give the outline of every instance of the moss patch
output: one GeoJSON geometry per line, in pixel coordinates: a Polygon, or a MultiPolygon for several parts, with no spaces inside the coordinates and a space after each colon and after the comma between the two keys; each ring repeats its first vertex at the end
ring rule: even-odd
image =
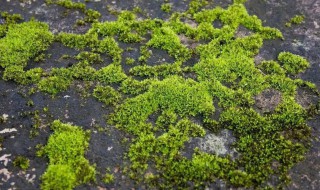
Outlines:
{"type": "Polygon", "coordinates": [[[49,165],[46,172],[41,176],[42,182],[41,188],[46,190],[47,189],[72,189],[78,185],[92,181],[95,181],[95,168],[89,164],[89,162],[84,156],[86,149],[88,148],[89,136],[88,132],[83,131],[82,129],[76,126],[72,126],[68,124],[64,124],[57,120],[52,123],[51,127],[54,132],[50,137],[47,144],[44,148],[44,153],[48,156],[49,160],[49,165]]]}
{"type": "MultiPolygon", "coordinates": [[[[187,11],[172,13],[169,20],[138,18],[134,11],[121,11],[115,21],[98,22],[99,14],[95,11],[86,9],[85,5],[67,0],[47,2],[83,11],[89,17],[87,21],[93,23],[90,29],[83,34],[60,33],[55,36],[55,40],[67,47],[82,51],[76,56],[68,58],[76,59],[76,63],[67,68],[53,68],[45,72],[39,68],[24,71],[27,61],[41,52],[49,45],[53,37],[45,24],[34,21],[9,26],[5,37],[0,39],[0,64],[5,70],[3,76],[5,80],[13,80],[22,84],[36,84],[39,90],[55,95],[67,89],[75,81],[91,82],[94,86],[93,95],[100,101],[115,107],[114,113],[108,115],[108,122],[134,137],[128,151],[127,173],[131,178],[157,188],[167,189],[178,188],[202,188],[219,178],[236,187],[259,188],[271,188],[269,182],[273,175],[279,178],[274,187],[281,187],[289,182],[288,171],[295,164],[303,159],[310,137],[310,128],[307,124],[308,115],[306,110],[295,101],[298,86],[306,85],[317,91],[313,83],[292,77],[308,69],[309,65],[306,59],[288,52],[281,52],[276,60],[266,60],[257,65],[254,60],[265,40],[284,38],[278,29],[264,26],[262,21],[255,15],[249,15],[244,5],[245,0],[236,0],[226,9],[219,7],[204,9],[208,2],[201,0],[192,0],[187,11]],[[206,132],[213,133],[220,129],[227,129],[232,131],[236,139],[234,147],[240,155],[232,160],[229,156],[216,155],[199,149],[187,150],[184,145],[197,137],[203,137],[206,132]],[[279,98],[276,104],[265,112],[259,113],[255,110],[256,104],[255,98],[262,97],[269,88],[275,90],[279,98]],[[166,51],[176,61],[153,66],[148,63],[152,47],[166,51]],[[123,61],[122,44],[140,44],[140,54],[136,61],[130,57],[123,61]],[[194,43],[192,48],[183,43],[182,37],[194,43]],[[108,55],[112,59],[111,63],[102,60],[103,55],[108,55]],[[222,28],[213,27],[214,21],[221,22],[222,28]],[[242,29],[247,30],[246,35],[236,35],[242,29]],[[94,64],[104,64],[100,69],[95,69],[94,64]],[[128,70],[123,68],[123,62],[127,63],[128,70]],[[215,115],[218,106],[221,113],[215,115]],[[188,156],[183,153],[188,152],[188,156]]],[[[44,189],[50,189],[54,186],[63,189],[71,189],[78,185],[94,180],[95,170],[83,156],[88,146],[88,136],[84,131],[77,127],[55,121],[52,126],[54,132],[44,150],[50,161],[48,169],[42,177],[44,189]]],[[[111,181],[111,176],[106,175],[106,182],[111,181]]]]}

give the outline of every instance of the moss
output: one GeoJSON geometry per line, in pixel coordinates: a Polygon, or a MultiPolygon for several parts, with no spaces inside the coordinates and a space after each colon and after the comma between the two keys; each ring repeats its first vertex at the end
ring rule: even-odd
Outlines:
{"type": "Polygon", "coordinates": [[[121,98],[121,97],[120,93],[119,93],[111,87],[109,86],[104,87],[102,86],[96,86],[93,92],[93,96],[97,98],[100,101],[106,104],[107,105],[117,105],[121,98]]]}
{"type": "Polygon", "coordinates": [[[46,171],[42,176],[41,178],[43,182],[41,186],[41,189],[45,190],[56,189],[64,189],[68,190],[69,189],[73,189],[76,185],[76,178],[75,174],[72,170],[69,165],[57,164],[55,165],[49,165],[49,166],[46,171]]]}
{"type": "Polygon", "coordinates": [[[121,83],[121,87],[120,88],[121,92],[125,93],[126,94],[138,95],[139,94],[146,91],[150,86],[151,84],[154,80],[152,79],[148,79],[141,81],[136,80],[132,78],[129,77],[121,83]]]}
{"type": "Polygon", "coordinates": [[[126,61],[125,59],[126,64],[131,65],[135,63],[135,59],[131,58],[126,58],[126,61]]]}
{"type": "Polygon", "coordinates": [[[290,27],[293,25],[291,24],[297,25],[302,23],[303,22],[304,22],[305,17],[302,15],[295,15],[294,17],[290,19],[290,21],[285,24],[285,26],[290,27]]]}
{"type": "Polygon", "coordinates": [[[95,64],[102,63],[103,61],[100,55],[101,54],[96,53],[83,51],[83,52],[80,53],[76,56],[74,57],[78,60],[84,62],[85,60],[88,64],[92,65],[90,64],[95,64]]]}
{"type": "Polygon", "coordinates": [[[86,5],[83,3],[74,2],[71,0],[46,0],[46,3],[49,4],[56,4],[64,7],[68,9],[79,9],[84,11],[86,9],[86,5]]]}
{"type": "MultiPolygon", "coordinates": [[[[61,33],[55,36],[55,40],[70,48],[84,51],[75,56],[64,56],[78,62],[67,68],[52,68],[49,72],[38,68],[26,70],[27,61],[39,55],[52,42],[52,35],[44,24],[32,21],[22,24],[9,25],[0,41],[3,47],[11,51],[0,51],[0,64],[4,69],[3,78],[27,85],[37,84],[39,90],[52,94],[66,90],[75,80],[90,84],[84,91],[88,91],[93,84],[93,96],[108,105],[116,108],[108,117],[108,122],[133,136],[127,155],[129,162],[127,173],[130,177],[155,189],[167,189],[184,188],[201,189],[218,178],[236,187],[255,188],[266,188],[271,176],[279,177],[276,185],[280,187],[288,182],[287,173],[293,165],[303,159],[310,137],[310,128],[307,124],[307,118],[318,110],[316,106],[307,110],[300,106],[295,99],[298,87],[307,87],[317,92],[314,84],[294,77],[309,67],[309,63],[300,56],[285,52],[280,53],[277,60],[263,61],[256,66],[255,59],[265,40],[284,38],[278,29],[265,26],[257,16],[248,14],[244,4],[246,0],[236,0],[226,9],[219,7],[204,9],[209,2],[201,0],[192,0],[187,11],[172,13],[169,20],[137,18],[136,11],[122,11],[116,13],[117,19],[113,21],[99,22],[100,13],[69,0],[59,0],[52,3],[81,10],[86,16],[86,22],[92,22],[91,28],[84,34],[61,33]],[[203,137],[206,131],[215,132],[222,129],[227,129],[232,131],[237,140],[233,145],[239,154],[237,158],[206,153],[197,148],[193,150],[185,150],[185,144],[196,137],[203,137]],[[281,95],[281,101],[273,111],[261,114],[255,110],[255,98],[269,88],[277,90],[281,95]],[[124,70],[122,64],[122,43],[140,45],[140,54],[137,59],[127,58],[124,62],[131,65],[129,72],[124,70]],[[151,48],[163,49],[176,61],[152,66],[146,64],[151,56],[151,48]],[[108,63],[100,69],[95,69],[93,65],[104,63],[102,57],[106,54],[112,58],[112,63],[108,63]],[[15,45],[16,38],[24,46],[33,39],[31,45],[19,52],[15,45]],[[16,31],[22,27],[26,32],[23,37],[16,31]],[[217,21],[222,23],[221,28],[214,27],[212,23],[217,21]],[[244,35],[239,35],[243,29],[250,31],[244,35]],[[219,107],[219,114],[214,113],[215,107],[219,107]],[[186,156],[185,151],[191,155],[186,156]]],[[[71,189],[81,184],[94,180],[95,170],[83,156],[88,144],[88,139],[84,131],[77,127],[55,121],[52,127],[54,131],[43,151],[50,159],[49,168],[43,176],[43,189],[50,189],[54,186],[63,189],[71,189]]],[[[109,183],[113,176],[108,173],[105,178],[109,183]]]]}
{"type": "Polygon", "coordinates": [[[35,21],[26,22],[21,24],[10,25],[7,33],[5,37],[0,40],[0,66],[3,67],[14,66],[12,65],[25,67],[29,59],[35,56],[40,52],[45,50],[53,40],[53,35],[48,30],[48,25],[46,24],[35,21]]]}
{"type": "Polygon", "coordinates": [[[170,77],[162,81],[152,83],[147,92],[143,94],[131,99],[127,99],[127,101],[119,107],[112,119],[122,127],[126,126],[126,130],[138,133],[145,130],[143,122],[145,122],[150,115],[155,112],[159,109],[169,109],[173,110],[178,113],[182,116],[187,115],[195,115],[198,113],[206,114],[207,113],[214,110],[210,96],[206,90],[205,86],[197,83],[191,79],[185,80],[179,77],[170,77]]]}
{"type": "Polygon", "coordinates": [[[20,169],[24,170],[28,169],[30,164],[30,160],[27,158],[22,156],[18,156],[14,159],[13,164],[16,168],[17,167],[22,168],[20,169]]]}
{"type": "Polygon", "coordinates": [[[55,95],[60,92],[63,91],[64,91],[70,86],[71,82],[61,77],[57,76],[52,76],[41,80],[38,84],[38,86],[39,90],[50,94],[55,95]]]}
{"type": "Polygon", "coordinates": [[[146,44],[149,46],[162,49],[168,51],[169,55],[170,55],[179,61],[184,61],[188,60],[191,56],[191,54],[190,50],[183,45],[182,45],[178,36],[177,35],[171,28],[167,27],[162,27],[161,29],[155,30],[150,41],[146,44]]]}
{"type": "Polygon", "coordinates": [[[161,10],[167,13],[171,12],[172,6],[170,3],[165,3],[161,5],[161,10]]]}
{"type": "Polygon", "coordinates": [[[104,179],[103,177],[103,182],[107,184],[109,184],[113,182],[114,180],[114,176],[111,174],[107,174],[109,173],[105,174],[104,179]]]}
{"type": "Polygon", "coordinates": [[[126,74],[125,74],[120,66],[113,64],[111,64],[105,67],[104,67],[97,71],[96,76],[97,80],[98,80],[103,83],[109,84],[114,83],[118,83],[126,79],[127,78],[126,74]]]}
{"type": "Polygon", "coordinates": [[[86,17],[83,19],[87,22],[91,22],[89,23],[95,22],[99,21],[98,20],[101,16],[100,12],[90,9],[88,9],[85,11],[86,17]]]}
{"type": "Polygon", "coordinates": [[[89,138],[89,134],[80,128],[76,126],[72,126],[68,124],[64,124],[59,121],[60,120],[56,120],[52,123],[51,127],[54,132],[49,138],[47,144],[43,150],[49,159],[49,165],[45,173],[41,176],[42,182],[41,189],[72,189],[78,185],[92,181],[95,181],[95,168],[89,164],[89,161],[85,159],[84,154],[88,147],[89,138]]]}
{"type": "Polygon", "coordinates": [[[287,52],[281,52],[278,57],[278,60],[283,64],[283,68],[289,73],[294,75],[304,71],[310,66],[308,61],[302,57],[298,55],[295,55],[291,53],[287,52]]]}
{"type": "Polygon", "coordinates": [[[131,69],[130,69],[129,73],[136,76],[156,77],[161,76],[168,76],[182,73],[181,64],[181,62],[175,62],[177,63],[171,64],[165,63],[160,65],[154,66],[143,65],[141,66],[137,66],[131,69]]]}

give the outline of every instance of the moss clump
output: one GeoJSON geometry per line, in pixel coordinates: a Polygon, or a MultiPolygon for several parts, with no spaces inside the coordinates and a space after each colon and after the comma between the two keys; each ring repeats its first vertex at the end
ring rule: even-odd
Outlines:
{"type": "Polygon", "coordinates": [[[100,101],[106,104],[107,105],[117,105],[121,98],[121,94],[112,88],[113,87],[107,86],[106,87],[100,86],[96,86],[96,87],[93,92],[93,96],[97,98],[100,101]]]}
{"type": "Polygon", "coordinates": [[[167,27],[163,27],[156,30],[154,32],[151,39],[147,44],[149,46],[162,49],[168,51],[169,55],[180,61],[184,61],[188,60],[191,56],[191,54],[190,50],[183,45],[182,45],[178,36],[177,35],[171,28],[167,27]]]}
{"type": "Polygon", "coordinates": [[[92,181],[95,181],[95,168],[89,164],[89,162],[84,156],[86,149],[88,148],[89,136],[88,132],[83,131],[82,129],[76,126],[72,126],[68,124],[64,124],[57,120],[52,123],[51,127],[54,132],[49,138],[47,145],[43,149],[44,153],[48,156],[49,160],[49,165],[45,173],[41,176],[42,182],[41,188],[45,190],[54,189],[73,189],[75,186],[92,181]]]}
{"type": "Polygon", "coordinates": [[[278,57],[278,60],[283,64],[283,68],[290,74],[296,75],[297,74],[306,70],[309,66],[309,64],[307,60],[302,57],[298,55],[295,55],[289,52],[281,52],[278,57]]]}
{"type": "Polygon", "coordinates": [[[287,27],[291,27],[293,23],[295,25],[301,24],[304,20],[306,18],[302,15],[295,15],[294,17],[290,19],[290,21],[285,24],[287,27]]]}
{"type": "Polygon", "coordinates": [[[165,3],[161,5],[161,10],[167,13],[171,12],[172,6],[170,3],[165,3]]]}
{"type": "Polygon", "coordinates": [[[5,23],[0,25],[0,38],[4,37],[6,35],[8,28],[10,25],[15,24],[23,19],[21,15],[19,14],[10,14],[7,12],[1,12],[0,16],[4,19],[5,19],[5,23]]]}
{"type": "Polygon", "coordinates": [[[53,40],[53,35],[49,32],[47,24],[42,23],[35,21],[25,22],[20,24],[10,25],[7,33],[5,37],[0,40],[0,66],[4,68],[10,66],[18,66],[25,67],[28,60],[35,56],[40,52],[45,50],[53,40]]]}
{"type": "Polygon", "coordinates": [[[144,123],[150,115],[160,109],[168,109],[178,113],[180,116],[195,115],[199,113],[206,114],[214,110],[211,98],[207,91],[206,86],[197,83],[191,79],[185,80],[179,77],[170,77],[162,81],[157,81],[152,83],[147,92],[134,98],[125,100],[125,103],[120,106],[111,119],[121,127],[125,127],[126,130],[137,134],[148,129],[144,123]]]}
{"type": "Polygon", "coordinates": [[[13,164],[13,165],[22,169],[23,170],[24,170],[28,169],[30,164],[30,160],[27,158],[22,156],[18,156],[14,159],[13,164]]]}
{"type": "Polygon", "coordinates": [[[97,80],[103,83],[109,84],[113,83],[117,83],[122,81],[126,79],[127,77],[127,75],[123,72],[122,67],[114,64],[110,64],[110,65],[103,68],[96,72],[96,76],[97,80]]]}
{"type": "Polygon", "coordinates": [[[114,176],[111,174],[107,174],[109,173],[105,174],[105,176],[103,178],[103,182],[107,184],[109,184],[113,182],[114,180],[114,176]]]}
{"type": "Polygon", "coordinates": [[[55,95],[59,92],[66,90],[70,85],[70,81],[67,80],[61,77],[57,76],[52,76],[47,78],[46,78],[42,80],[38,83],[38,89],[42,91],[50,94],[55,95]]]}
{"type": "Polygon", "coordinates": [[[83,3],[74,2],[71,0],[46,0],[46,3],[49,4],[56,4],[64,7],[68,9],[79,9],[84,11],[86,9],[86,5],[83,3]]]}

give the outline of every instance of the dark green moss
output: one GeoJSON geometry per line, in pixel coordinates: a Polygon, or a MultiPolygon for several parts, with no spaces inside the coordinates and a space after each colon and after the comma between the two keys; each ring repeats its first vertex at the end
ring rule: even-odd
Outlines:
{"type": "Polygon", "coordinates": [[[13,165],[22,169],[23,170],[24,170],[28,169],[30,164],[30,160],[27,158],[22,156],[18,156],[14,159],[13,164],[13,165]]]}

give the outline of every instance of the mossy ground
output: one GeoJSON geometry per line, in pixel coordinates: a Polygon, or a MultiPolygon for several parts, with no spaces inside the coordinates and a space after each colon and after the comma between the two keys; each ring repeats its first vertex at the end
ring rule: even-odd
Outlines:
{"type": "MultiPolygon", "coordinates": [[[[320,108],[316,106],[302,107],[295,98],[299,88],[307,88],[317,95],[317,87],[311,83],[298,78],[298,74],[304,72],[310,65],[304,57],[288,52],[280,52],[276,60],[266,60],[257,65],[255,58],[266,41],[274,39],[283,39],[282,33],[277,29],[265,26],[257,16],[249,15],[242,1],[237,1],[225,8],[218,7],[210,8],[207,1],[192,1],[185,12],[170,12],[175,9],[169,4],[165,4],[161,7],[170,19],[157,19],[145,17],[137,8],[132,11],[114,11],[116,21],[101,21],[99,13],[87,8],[85,4],[61,1],[47,1],[48,6],[62,6],[69,10],[81,11],[85,16],[82,23],[91,27],[84,33],[78,34],[66,32],[52,34],[45,23],[33,20],[20,23],[9,23],[3,27],[0,42],[0,65],[4,70],[2,76],[4,80],[29,86],[29,95],[40,92],[56,97],[80,82],[82,99],[93,96],[105,104],[106,109],[112,110],[106,116],[107,122],[130,136],[125,162],[121,167],[124,173],[138,183],[157,188],[203,188],[222,178],[229,185],[240,187],[282,187],[290,183],[288,173],[292,166],[302,160],[309,146],[311,130],[306,121],[320,108]],[[239,154],[237,158],[205,152],[199,149],[187,150],[184,145],[197,137],[203,137],[207,133],[216,133],[223,129],[231,130],[237,141],[232,145],[239,154]],[[43,53],[54,41],[79,53],[60,57],[71,62],[67,67],[54,66],[45,70],[40,67],[28,68],[28,64],[33,58],[37,61],[45,59],[43,53]],[[269,90],[279,92],[281,99],[273,110],[256,110],[256,97],[269,90]],[[155,49],[162,49],[173,61],[168,63],[164,60],[157,65],[150,61],[155,49]],[[133,50],[138,52],[139,56],[132,58],[123,56],[133,50]],[[250,31],[246,35],[238,36],[241,26],[250,31]],[[222,27],[213,27],[216,20],[221,23],[222,27]],[[277,178],[276,182],[269,183],[273,177],[277,178]],[[182,152],[189,152],[190,156],[186,156],[182,152]],[[219,116],[215,114],[216,110],[220,110],[219,116]],[[197,61],[192,61],[194,57],[199,57],[197,61]],[[133,48],[123,48],[124,44],[128,46],[133,48]],[[192,21],[193,25],[185,20],[192,21]]],[[[81,129],[55,122],[53,126],[67,126],[68,130],[58,130],[54,127],[44,151],[49,159],[49,165],[42,177],[42,189],[48,189],[57,185],[62,189],[71,189],[80,184],[95,181],[95,170],[84,157],[89,140],[81,129]],[[84,170],[88,171],[88,175],[80,175],[84,170]],[[70,153],[75,159],[69,159],[70,153]]],[[[35,129],[42,128],[38,113],[34,112],[33,118],[35,129]]],[[[114,181],[112,174],[104,173],[99,177],[107,183],[114,181]]],[[[95,125],[98,131],[109,130],[95,125]]],[[[43,115],[49,111],[43,108],[43,115]]],[[[32,102],[27,106],[35,106],[32,102]]]]}

